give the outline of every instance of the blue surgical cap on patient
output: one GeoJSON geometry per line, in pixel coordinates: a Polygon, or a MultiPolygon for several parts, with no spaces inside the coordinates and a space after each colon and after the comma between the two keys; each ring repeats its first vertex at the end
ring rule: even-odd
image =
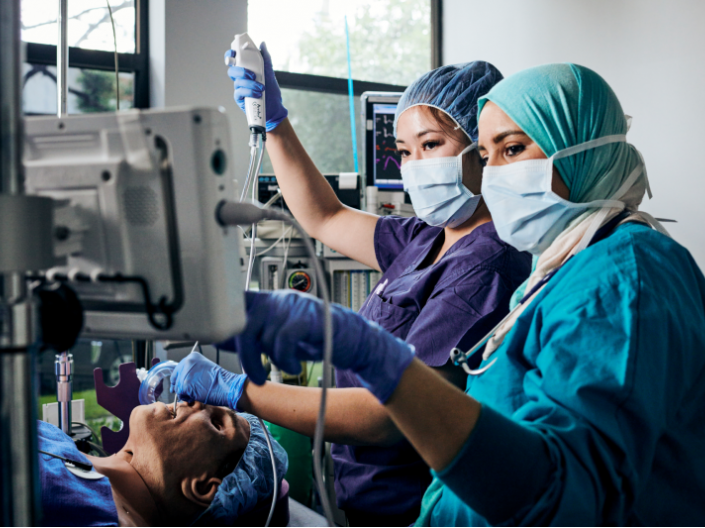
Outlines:
{"type": "MultiPolygon", "coordinates": [[[[237,413],[248,421],[250,425],[250,438],[241,458],[232,473],[225,477],[208,509],[198,519],[195,524],[202,525],[233,525],[238,517],[254,509],[260,501],[271,499],[274,489],[274,481],[270,454],[266,438],[266,434],[257,417],[246,413],[237,413]]],[[[277,472],[277,478],[280,483],[288,469],[288,458],[285,450],[270,436],[275,457],[277,472]]]]}
{"type": "Polygon", "coordinates": [[[394,132],[396,137],[398,120],[402,113],[411,107],[421,105],[435,107],[448,114],[473,142],[477,141],[478,132],[477,127],[477,117],[478,99],[486,93],[503,78],[498,69],[488,62],[480,61],[476,61],[468,63],[444,66],[435,69],[423,75],[406,88],[397,106],[394,123],[394,132]]]}

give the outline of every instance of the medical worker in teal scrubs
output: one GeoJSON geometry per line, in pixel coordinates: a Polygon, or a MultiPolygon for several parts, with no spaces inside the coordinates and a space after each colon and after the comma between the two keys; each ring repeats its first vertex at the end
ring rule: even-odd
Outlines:
{"type": "MultiPolygon", "coordinates": [[[[479,101],[479,150],[486,163],[481,189],[501,238],[518,249],[535,254],[533,273],[513,298],[514,311],[468,354],[453,354],[469,375],[465,394],[415,359],[413,348],[356,314],[335,306],[333,364],[355,373],[385,406],[393,420],[433,470],[434,479],[424,497],[417,525],[459,526],[484,525],[705,525],[705,278],[688,251],[668,236],[658,222],[638,208],[649,189],[642,155],[626,139],[628,125],[616,94],[596,72],[573,64],[550,64],[526,70],[502,81],[479,101]]],[[[296,371],[296,361],[322,357],[322,307],[318,299],[293,293],[248,294],[248,326],[236,340],[245,367],[255,383],[266,379],[258,355],[263,351],[285,370],[296,371]]],[[[667,97],[659,108],[668,113],[667,97]]],[[[673,152],[673,157],[699,154],[673,152]]]]}

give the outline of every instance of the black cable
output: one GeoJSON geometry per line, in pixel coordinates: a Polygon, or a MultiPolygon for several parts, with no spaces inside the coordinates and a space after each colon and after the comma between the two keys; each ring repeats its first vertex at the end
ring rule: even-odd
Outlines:
{"type": "Polygon", "coordinates": [[[92,449],[98,452],[101,456],[102,457],[106,457],[110,456],[104,449],[97,444],[89,441],[87,441],[87,443],[91,448],[92,449]]]}
{"type": "Polygon", "coordinates": [[[89,430],[94,438],[95,438],[96,442],[99,442],[99,437],[97,433],[92,427],[85,423],[76,421],[72,421],[72,426],[77,425],[82,426],[89,430]]]}
{"type": "MultiPolygon", "coordinates": [[[[156,305],[152,300],[149,285],[147,281],[143,277],[137,276],[126,276],[120,273],[109,275],[101,273],[96,276],[98,282],[108,282],[121,284],[128,283],[134,283],[140,286],[143,296],[146,310],[149,321],[157,330],[168,330],[173,324],[173,315],[176,311],[174,304],[168,302],[165,296],[162,296],[156,305]],[[157,316],[163,316],[163,321],[158,320],[157,316]]],[[[71,280],[78,282],[92,282],[91,277],[85,273],[79,272],[74,274],[72,279],[67,275],[62,273],[57,273],[53,275],[52,280],[60,282],[70,282],[71,280]]],[[[43,275],[37,275],[27,274],[26,280],[35,280],[46,282],[47,278],[43,275]]]]}
{"type": "Polygon", "coordinates": [[[220,350],[218,347],[214,347],[216,348],[216,364],[219,365],[220,365],[220,350]]]}
{"type": "Polygon", "coordinates": [[[173,314],[175,311],[171,305],[167,302],[166,297],[162,296],[157,304],[153,303],[151,299],[151,295],[148,282],[143,277],[137,276],[125,276],[120,273],[113,275],[98,274],[98,281],[104,282],[125,283],[133,283],[137,284],[141,287],[144,299],[147,315],[150,322],[157,330],[168,330],[173,324],[173,314]],[[163,316],[165,320],[162,322],[156,319],[157,314],[163,316]]]}
{"type": "Polygon", "coordinates": [[[93,467],[92,465],[77,461],[66,458],[60,455],[55,454],[47,452],[42,450],[38,450],[39,453],[47,455],[58,459],[64,462],[72,465],[80,469],[87,471],[92,471],[93,467]]]}

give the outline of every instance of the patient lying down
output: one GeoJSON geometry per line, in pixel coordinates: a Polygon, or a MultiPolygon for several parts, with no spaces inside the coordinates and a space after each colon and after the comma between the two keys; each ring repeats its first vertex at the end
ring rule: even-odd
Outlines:
{"type": "MultiPolygon", "coordinates": [[[[238,517],[272,495],[274,485],[271,462],[264,432],[255,416],[197,403],[179,403],[175,415],[162,403],[136,407],[130,417],[130,434],[126,445],[115,455],[103,458],[81,455],[67,436],[55,427],[39,421],[39,449],[78,462],[90,462],[94,468],[91,476],[98,479],[87,479],[69,471],[62,460],[40,453],[40,467],[45,525],[103,526],[108,525],[132,526],[233,525],[238,517]]],[[[273,441],[278,479],[282,478],[287,468],[287,455],[280,445],[273,441]]]]}

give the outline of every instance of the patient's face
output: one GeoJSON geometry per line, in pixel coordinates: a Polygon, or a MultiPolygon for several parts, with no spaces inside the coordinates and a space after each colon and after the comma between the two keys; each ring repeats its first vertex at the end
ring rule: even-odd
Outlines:
{"type": "Polygon", "coordinates": [[[185,477],[197,477],[207,473],[211,476],[219,476],[225,462],[230,473],[249,441],[250,428],[248,422],[228,408],[211,406],[196,402],[190,404],[178,403],[175,416],[163,403],[135,407],[130,418],[130,436],[125,447],[132,455],[132,464],[144,478],[155,482],[164,482],[164,492],[169,492],[185,477]]]}

